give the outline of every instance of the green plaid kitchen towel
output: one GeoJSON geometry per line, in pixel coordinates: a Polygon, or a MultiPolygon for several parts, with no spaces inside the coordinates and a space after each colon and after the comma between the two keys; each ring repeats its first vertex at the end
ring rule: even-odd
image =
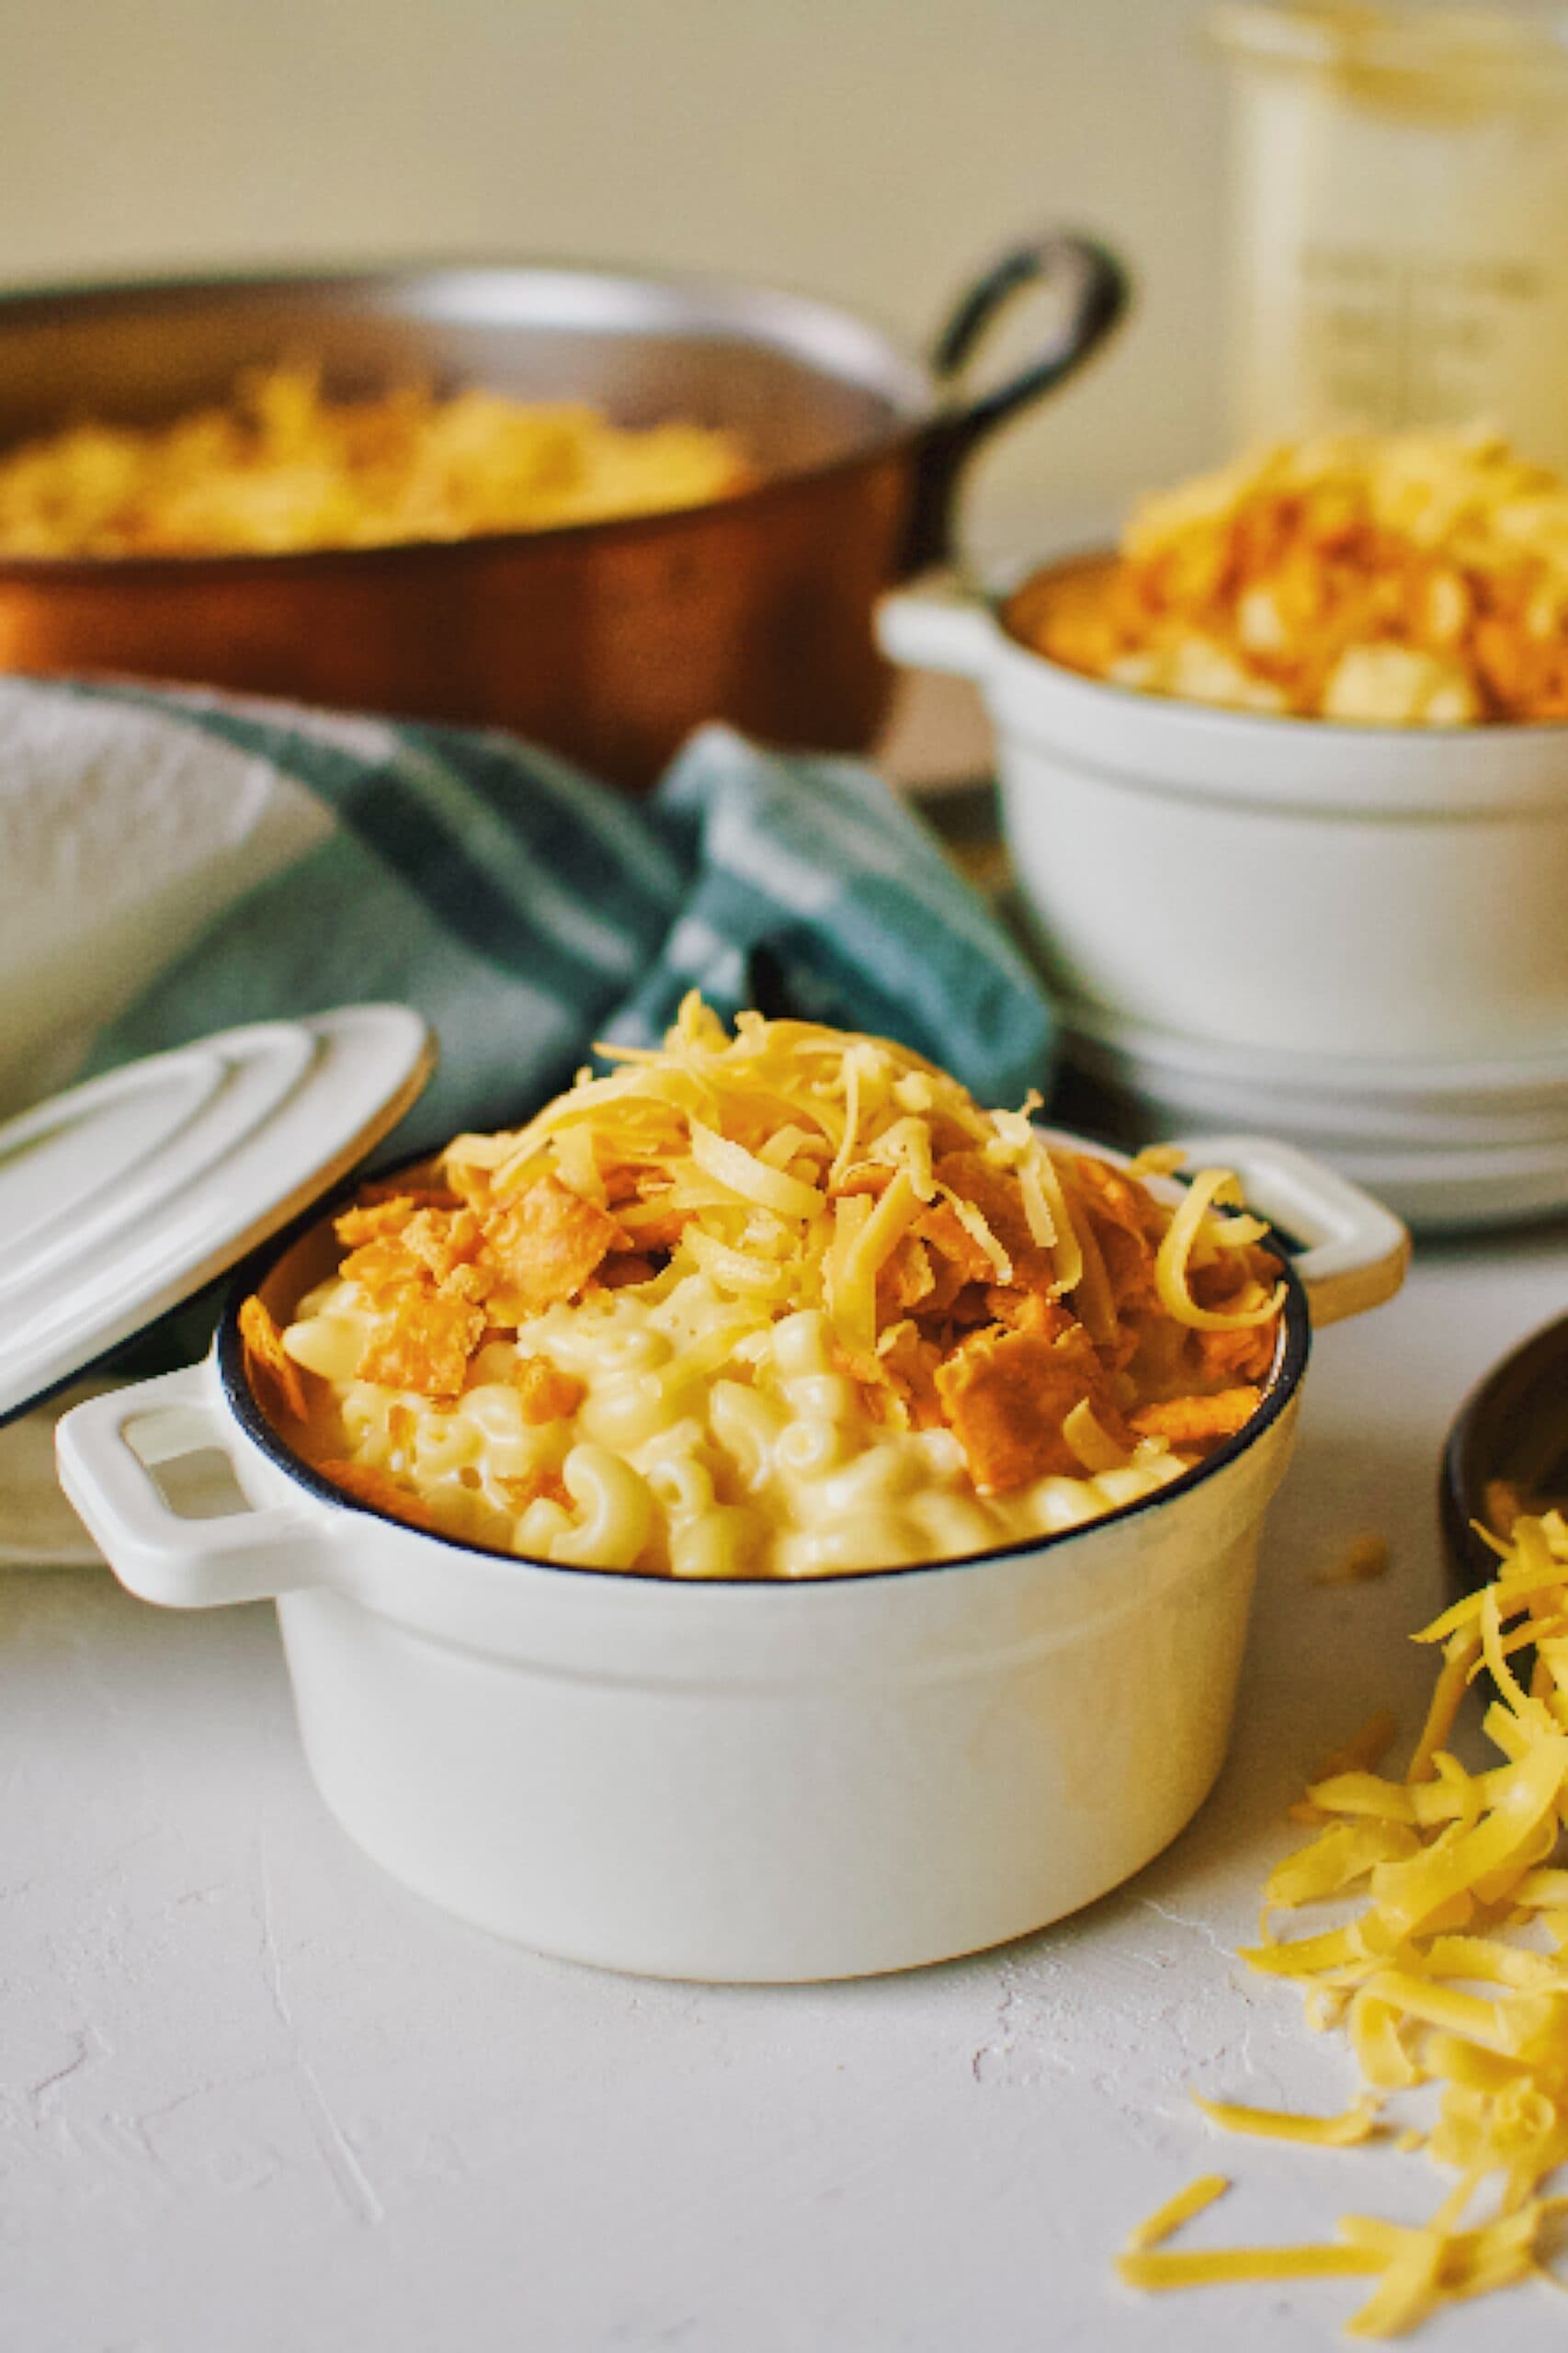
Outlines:
{"type": "Polygon", "coordinates": [[[846,759],[767,753],[717,724],[696,734],[646,801],[620,798],[552,756],[506,735],[316,711],[170,688],[0,680],[0,847],[6,843],[7,775],[35,784],[32,835],[13,807],[13,840],[43,862],[40,811],[97,814],[71,852],[82,953],[119,951],[125,873],[161,847],[176,867],[199,823],[248,832],[218,843],[206,888],[194,868],[171,897],[161,961],[142,938],[94,1039],[86,1067],[97,1070],[239,1023],[381,998],[418,1006],[439,1035],[439,1074],[396,1140],[400,1150],[424,1149],[462,1128],[513,1124],[569,1081],[597,1039],[652,1043],[693,986],[726,1015],[747,1005],[892,1035],[956,1072],[986,1104],[1012,1104],[1048,1077],[1051,1018],[1036,982],[983,902],[953,869],[933,835],[868,768],[846,759]],[[245,879],[241,849],[252,852],[271,823],[263,872],[245,879]]]}

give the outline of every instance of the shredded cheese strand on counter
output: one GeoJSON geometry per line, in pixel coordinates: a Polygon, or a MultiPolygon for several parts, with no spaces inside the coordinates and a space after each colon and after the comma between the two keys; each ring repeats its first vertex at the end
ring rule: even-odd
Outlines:
{"type": "Polygon", "coordinates": [[[1343,2149],[1370,2137],[1384,2097],[1426,2086],[1437,2097],[1435,2128],[1399,2134],[1398,2149],[1421,2148],[1460,2178],[1426,2225],[1411,2227],[1358,2214],[1340,2219],[1338,2244],[1165,2251],[1160,2244],[1214,2200],[1209,2176],[1132,2231],[1116,2265],[1122,2280],[1143,2290],[1365,2274],[1378,2284],[1347,2325],[1350,2335],[1380,2340],[1406,2333],[1443,2305],[1544,2275],[1547,2227],[1568,2208],[1568,2197],[1546,2194],[1550,2177],[1568,2161],[1568,1870],[1562,1841],[1568,1813],[1568,1642],[1554,1631],[1568,1615],[1568,1521],[1556,1510],[1516,1522],[1491,1585],[1454,1606],[1415,1639],[1443,1647],[1432,1706],[1403,1779],[1383,1779],[1359,1760],[1312,1783],[1305,1810],[1319,1834],[1271,1872],[1264,1896],[1269,1911],[1352,1897],[1360,1908],[1338,1927],[1282,1942],[1270,1937],[1243,1956],[1257,1971],[1302,1982],[1312,2024],[1343,2026],[1368,2087],[1342,2117],[1298,2116],[1194,2097],[1215,2126],[1229,2131],[1343,2149]],[[1483,1727],[1504,1762],[1471,1774],[1444,1746],[1476,1663],[1488,1668],[1498,1692],[1483,1727]],[[1538,1662],[1528,1685],[1506,1663],[1532,1640],[1538,1662]],[[1488,2197],[1490,2216],[1466,2219],[1488,2197]]]}
{"type": "Polygon", "coordinates": [[[1377,2126],[1377,2103],[1365,2095],[1340,2116],[1319,2117],[1210,2101],[1195,2092],[1193,2100],[1217,2125],[1229,2131],[1326,2147],[1343,2147],[1358,2144],[1370,2137],[1377,2126]]]}
{"type": "Polygon", "coordinates": [[[1127,2252],[1119,2256],[1116,2269],[1128,2285],[1150,2290],[1209,2285],[1261,2282],[1377,2273],[1385,2267],[1377,2253],[1342,2245],[1307,2244],[1188,2251],[1127,2252]]]}
{"type": "Polygon", "coordinates": [[[1205,2211],[1227,2191],[1232,2184],[1227,2177],[1216,2174],[1199,2177],[1130,2232],[1123,2252],[1130,2254],[1147,2252],[1160,2245],[1187,2222],[1205,2211]]]}

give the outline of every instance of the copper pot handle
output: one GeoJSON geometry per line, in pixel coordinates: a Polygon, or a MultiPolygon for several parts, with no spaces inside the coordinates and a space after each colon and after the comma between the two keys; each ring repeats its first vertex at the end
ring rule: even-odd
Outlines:
{"type": "Polygon", "coordinates": [[[1074,374],[1108,336],[1125,313],[1132,290],[1127,271],[1108,248],[1096,240],[1071,233],[1051,233],[1008,251],[965,292],[937,338],[931,356],[932,369],[944,385],[960,378],[992,320],[1023,288],[1039,285],[1061,289],[1066,298],[1062,316],[1043,349],[1017,373],[990,389],[944,407],[923,436],[918,450],[915,501],[902,564],[904,574],[951,557],[954,495],[962,472],[979,445],[1002,424],[1074,374]]]}

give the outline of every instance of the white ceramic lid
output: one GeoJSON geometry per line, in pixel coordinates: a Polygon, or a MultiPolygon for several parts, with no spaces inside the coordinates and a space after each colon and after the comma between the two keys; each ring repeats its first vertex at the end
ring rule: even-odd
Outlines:
{"type": "Polygon", "coordinates": [[[402,1006],[369,1004],[304,1019],[240,1028],[110,1073],[0,1124],[0,1420],[19,1411],[215,1279],[339,1180],[396,1123],[423,1089],[435,1062],[434,1040],[422,1017],[402,1006]]]}

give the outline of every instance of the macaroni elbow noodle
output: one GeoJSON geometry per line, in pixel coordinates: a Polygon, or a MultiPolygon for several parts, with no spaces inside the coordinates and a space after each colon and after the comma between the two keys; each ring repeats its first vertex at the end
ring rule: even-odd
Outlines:
{"type": "Polygon", "coordinates": [[[626,1461],[599,1444],[583,1443],[571,1449],[562,1469],[562,1482],[580,1516],[575,1525],[555,1540],[551,1555],[557,1561],[617,1569],[631,1568],[645,1546],[653,1516],[654,1499],[647,1481],[626,1461]]]}
{"type": "Polygon", "coordinates": [[[733,1036],[693,997],[660,1051],[603,1049],[610,1074],[585,1078],[520,1131],[458,1138],[428,1172],[364,1192],[336,1221],[339,1261],[278,1323],[259,1298],[241,1313],[251,1381],[285,1437],[355,1502],[499,1552],[564,1565],[686,1578],[817,1576],[956,1559],[1058,1532],[1156,1493],[1247,1424],[1275,1362],[1283,1289],[1256,1222],[1235,1212],[1233,1180],[1215,1170],[1160,1197],[1133,1168],[1048,1147],[1023,1114],[983,1111],[954,1080],[892,1042],[743,1014],[733,1036]]]}

